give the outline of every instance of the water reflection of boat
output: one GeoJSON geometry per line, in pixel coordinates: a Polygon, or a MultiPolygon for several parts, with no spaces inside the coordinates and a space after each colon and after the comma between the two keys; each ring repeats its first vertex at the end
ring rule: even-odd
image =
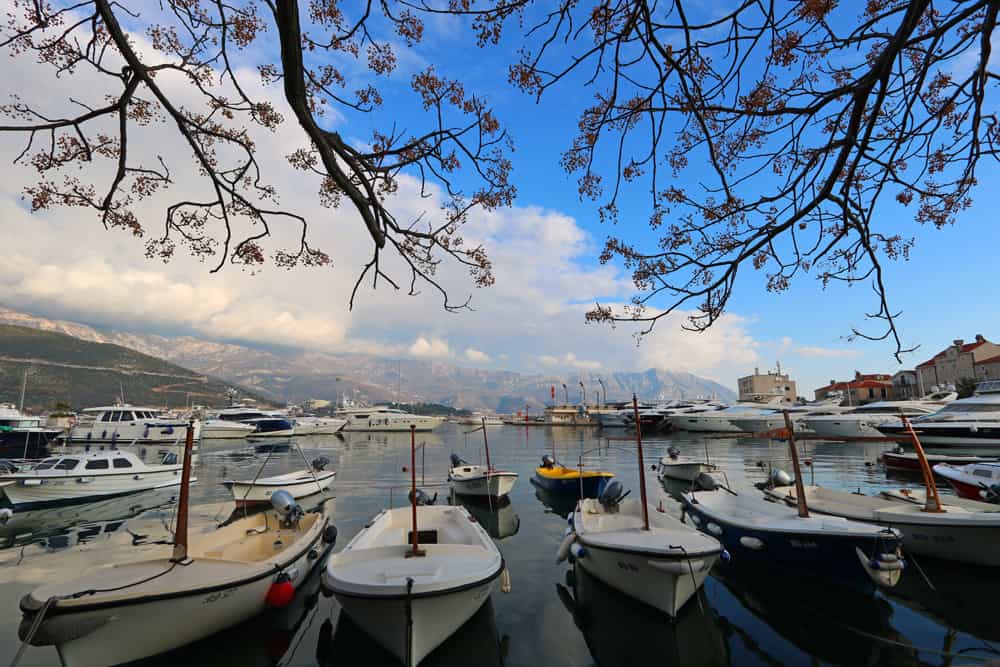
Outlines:
{"type": "Polygon", "coordinates": [[[178,492],[178,487],[167,487],[89,503],[15,512],[6,523],[0,525],[0,549],[40,541],[46,548],[55,550],[67,548],[79,543],[91,541],[99,535],[112,533],[122,529],[126,520],[149,510],[174,502],[178,492]]]}
{"type": "MultiPolygon", "coordinates": [[[[506,651],[507,638],[500,639],[496,626],[494,609],[491,600],[487,599],[486,603],[456,632],[419,663],[423,667],[466,667],[471,664],[480,667],[499,667],[503,664],[506,651]]],[[[316,661],[322,666],[363,664],[367,667],[396,666],[401,664],[398,659],[372,639],[345,614],[340,612],[335,630],[328,619],[324,624],[326,632],[321,629],[316,661]],[[332,637],[327,644],[326,639],[331,633],[332,637]]]]}
{"type": "MultiPolygon", "coordinates": [[[[883,597],[862,594],[847,587],[834,586],[805,578],[784,578],[778,586],[773,578],[744,577],[718,570],[712,573],[736,599],[739,604],[789,642],[815,660],[844,665],[916,664],[915,649],[890,623],[893,608],[883,597]]],[[[726,624],[726,634],[741,635],[747,648],[759,652],[764,661],[771,664],[791,664],[782,649],[762,641],[759,628],[748,626],[743,613],[731,608],[719,598],[713,598],[713,607],[726,624]]]]}
{"type": "Polygon", "coordinates": [[[502,539],[513,536],[518,532],[520,525],[520,520],[511,503],[508,496],[490,503],[485,499],[473,499],[452,493],[449,499],[451,505],[461,504],[487,531],[493,539],[502,539]]]}
{"type": "Polygon", "coordinates": [[[997,622],[995,601],[1000,599],[1000,582],[992,569],[925,559],[920,564],[923,571],[934,586],[932,590],[922,577],[908,573],[896,588],[889,592],[891,598],[922,614],[928,615],[945,627],[968,633],[988,641],[1000,641],[1000,626],[997,622]]]}
{"type": "Polygon", "coordinates": [[[251,440],[254,452],[260,454],[290,452],[292,445],[291,439],[280,439],[271,441],[259,441],[251,440]]]}
{"type": "Polygon", "coordinates": [[[553,492],[537,483],[533,476],[531,482],[535,489],[535,493],[536,497],[546,509],[546,511],[557,515],[563,518],[575,510],[577,499],[578,498],[564,494],[553,492]]]}
{"type": "Polygon", "coordinates": [[[608,586],[577,566],[568,579],[573,583],[572,590],[557,584],[558,595],[581,631],[592,657],[602,667],[626,666],[648,664],[654,655],[655,663],[681,667],[689,666],[706,667],[728,664],[727,645],[707,602],[699,592],[699,604],[691,604],[675,619],[659,613],[608,586]]]}

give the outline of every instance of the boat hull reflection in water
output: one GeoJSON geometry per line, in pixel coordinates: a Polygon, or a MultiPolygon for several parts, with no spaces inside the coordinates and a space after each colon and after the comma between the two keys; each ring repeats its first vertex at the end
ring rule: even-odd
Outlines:
{"type": "Polygon", "coordinates": [[[647,606],[619,592],[578,566],[567,572],[568,587],[556,584],[557,593],[579,629],[595,662],[602,667],[628,667],[645,664],[661,664],[676,667],[721,667],[729,664],[725,640],[705,598],[700,592],[696,603],[690,604],[674,619],[654,611],[647,606]]]}
{"type": "Polygon", "coordinates": [[[520,519],[513,507],[508,497],[496,499],[491,502],[486,498],[471,498],[454,494],[448,499],[452,505],[462,505],[473,517],[479,524],[483,526],[494,540],[500,540],[516,535],[520,527],[520,519]]]}

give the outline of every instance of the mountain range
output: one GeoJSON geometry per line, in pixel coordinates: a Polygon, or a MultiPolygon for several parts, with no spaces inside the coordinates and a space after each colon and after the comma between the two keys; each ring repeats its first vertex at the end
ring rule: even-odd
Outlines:
{"type": "MultiPolygon", "coordinates": [[[[582,400],[581,381],[591,404],[599,391],[603,400],[626,400],[634,393],[645,399],[715,396],[723,400],[735,400],[733,392],[716,382],[687,372],[652,369],[640,372],[611,371],[600,373],[589,371],[572,375],[469,368],[446,362],[409,359],[388,359],[367,355],[326,353],[288,348],[264,348],[233,343],[215,342],[187,336],[170,337],[145,333],[112,330],[75,322],[54,320],[0,307],[0,323],[54,332],[88,342],[120,346],[232,384],[276,402],[299,402],[311,399],[337,400],[343,397],[361,401],[435,402],[466,409],[512,412],[526,408],[535,412],[551,400],[554,387],[557,402],[582,400]]],[[[0,357],[5,353],[0,342],[0,357]]]]}

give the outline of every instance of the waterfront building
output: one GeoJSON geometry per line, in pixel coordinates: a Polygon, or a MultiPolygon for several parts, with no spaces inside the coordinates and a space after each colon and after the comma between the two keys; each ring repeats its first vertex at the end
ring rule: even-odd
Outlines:
{"type": "Polygon", "coordinates": [[[761,374],[756,367],[753,374],[738,379],[739,401],[753,401],[776,396],[783,396],[786,401],[793,402],[797,397],[796,381],[790,379],[789,374],[782,374],[779,362],[776,370],[761,374]]]}
{"type": "Polygon", "coordinates": [[[912,370],[902,370],[897,372],[892,376],[891,380],[893,387],[893,394],[897,400],[910,400],[920,398],[923,394],[919,391],[916,371],[912,370]]]}
{"type": "MultiPolygon", "coordinates": [[[[976,334],[974,342],[967,343],[961,339],[954,340],[952,344],[931,358],[916,367],[918,386],[921,393],[928,393],[933,386],[958,385],[961,380],[969,378],[985,378],[978,372],[980,364],[984,367],[982,373],[990,370],[995,373],[996,358],[1000,356],[1000,345],[989,341],[980,334],[976,334]]],[[[991,376],[990,380],[998,376],[991,376]]]]}
{"type": "Polygon", "coordinates": [[[829,384],[814,390],[815,400],[822,400],[832,393],[839,392],[845,396],[844,403],[848,405],[858,405],[870,402],[884,400],[891,400],[895,398],[892,376],[878,373],[872,374],[864,374],[855,370],[854,379],[847,381],[841,381],[831,380],[829,384]]]}

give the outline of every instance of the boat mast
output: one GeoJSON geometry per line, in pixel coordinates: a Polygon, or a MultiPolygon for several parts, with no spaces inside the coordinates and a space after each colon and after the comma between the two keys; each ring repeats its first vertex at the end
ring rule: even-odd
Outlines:
{"type": "Polygon", "coordinates": [[[798,512],[799,517],[808,518],[809,514],[805,494],[794,436],[794,429],[787,408],[781,412],[783,413],[785,423],[788,434],[789,447],[793,466],[798,512]]]}
{"type": "Polygon", "coordinates": [[[644,464],[641,435],[641,425],[639,419],[636,394],[633,394],[633,407],[635,423],[638,454],[639,474],[643,524],[643,530],[649,531],[648,507],[647,507],[645,477],[644,464]]]}
{"type": "Polygon", "coordinates": [[[485,458],[486,456],[487,474],[491,469],[490,459],[489,452],[487,434],[486,429],[487,431],[486,421],[485,417],[482,417],[482,425],[484,440],[485,458]]]}
{"type": "Polygon", "coordinates": [[[925,486],[926,494],[926,499],[923,511],[938,513],[944,512],[930,466],[926,458],[925,453],[913,427],[906,415],[901,413],[900,417],[918,457],[925,486]]]}
{"type": "Polygon", "coordinates": [[[411,440],[411,492],[410,496],[412,511],[412,530],[411,532],[412,546],[411,550],[406,553],[406,557],[421,557],[425,555],[425,552],[419,548],[419,544],[417,520],[417,501],[416,486],[415,463],[415,424],[410,424],[411,440]]]}
{"type": "Polygon", "coordinates": [[[22,386],[21,389],[19,406],[18,411],[23,413],[25,401],[26,391],[26,387],[30,368],[26,367],[23,374],[22,386]]]}
{"type": "Polygon", "coordinates": [[[182,475],[177,515],[177,522],[174,537],[174,550],[171,560],[175,562],[182,562],[188,559],[188,529],[189,495],[194,429],[194,423],[192,419],[188,424],[187,429],[182,464],[182,475]]]}

